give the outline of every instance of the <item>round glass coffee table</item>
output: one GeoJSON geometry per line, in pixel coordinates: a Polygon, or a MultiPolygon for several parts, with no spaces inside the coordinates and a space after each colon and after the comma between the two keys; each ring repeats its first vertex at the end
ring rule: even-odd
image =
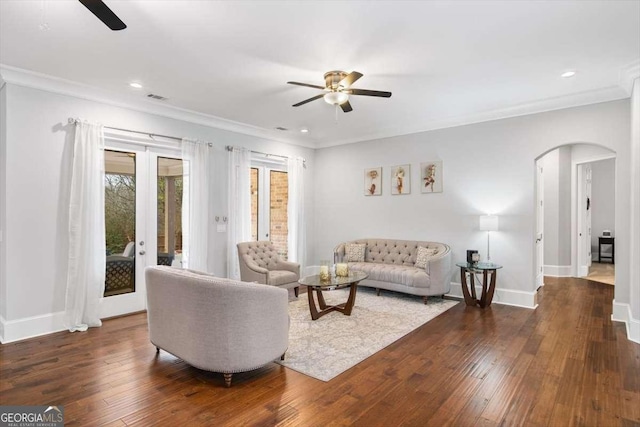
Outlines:
{"type": "Polygon", "coordinates": [[[358,271],[351,271],[348,276],[343,277],[331,276],[330,279],[325,281],[321,280],[319,275],[306,276],[300,279],[298,283],[307,287],[307,291],[310,311],[312,320],[316,320],[321,317],[330,312],[337,311],[349,316],[351,313],[354,305],[358,283],[368,277],[366,273],[358,271]],[[328,291],[345,288],[350,287],[349,296],[345,304],[333,305],[327,305],[322,294],[323,291],[328,291]],[[313,296],[314,292],[317,296],[319,310],[313,296]]]}

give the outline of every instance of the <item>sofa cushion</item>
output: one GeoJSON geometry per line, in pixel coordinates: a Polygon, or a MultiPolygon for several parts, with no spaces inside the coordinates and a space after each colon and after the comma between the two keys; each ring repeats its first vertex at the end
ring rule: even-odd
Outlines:
{"type": "Polygon", "coordinates": [[[415,263],[415,267],[425,269],[430,258],[431,258],[438,253],[438,248],[427,248],[420,246],[417,250],[416,260],[415,263]]]}
{"type": "Polygon", "coordinates": [[[299,278],[294,272],[283,270],[273,270],[268,272],[269,279],[268,281],[269,285],[278,286],[286,284],[293,282],[297,282],[299,278]]]}
{"type": "Polygon", "coordinates": [[[347,244],[345,247],[345,261],[350,262],[365,262],[365,254],[366,244],[347,244]]]}
{"type": "Polygon", "coordinates": [[[368,280],[381,281],[405,285],[411,287],[428,287],[430,283],[430,278],[426,271],[420,268],[397,265],[380,263],[362,262],[349,263],[350,269],[364,272],[368,274],[368,280]]]}

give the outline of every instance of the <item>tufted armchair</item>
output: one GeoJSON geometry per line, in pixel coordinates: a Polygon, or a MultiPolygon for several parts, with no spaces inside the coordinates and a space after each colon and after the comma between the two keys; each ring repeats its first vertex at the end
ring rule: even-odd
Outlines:
{"type": "Polygon", "coordinates": [[[300,277],[300,265],[293,262],[288,262],[281,259],[272,243],[267,241],[238,242],[237,246],[239,259],[241,279],[244,282],[255,282],[279,287],[287,289],[293,288],[296,298],[299,294],[299,286],[298,281],[300,277]]]}

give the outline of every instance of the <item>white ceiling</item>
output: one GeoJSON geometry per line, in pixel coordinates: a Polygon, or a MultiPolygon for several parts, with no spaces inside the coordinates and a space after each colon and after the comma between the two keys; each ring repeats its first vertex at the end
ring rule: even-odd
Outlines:
{"type": "Polygon", "coordinates": [[[309,146],[321,147],[521,114],[628,97],[622,77],[627,70],[637,70],[640,59],[640,1],[526,1],[332,2],[252,1],[236,2],[190,1],[105,1],[129,28],[113,33],[76,0],[1,0],[0,5],[0,63],[104,89],[116,96],[144,99],[149,91],[169,98],[165,104],[245,124],[267,136],[309,146]],[[336,124],[334,108],[321,100],[293,109],[292,104],[320,93],[314,89],[286,85],[291,80],[323,85],[323,72],[337,69],[365,74],[353,87],[394,92],[391,98],[352,97],[353,113],[339,113],[336,124]],[[578,70],[571,80],[559,77],[565,70],[578,70]],[[127,84],[138,80],[145,88],[137,91],[127,84]],[[288,133],[274,130],[277,126],[288,128],[288,133]],[[304,127],[311,129],[307,135],[298,132],[304,127]],[[46,21],[48,30],[38,28],[46,21]]]}

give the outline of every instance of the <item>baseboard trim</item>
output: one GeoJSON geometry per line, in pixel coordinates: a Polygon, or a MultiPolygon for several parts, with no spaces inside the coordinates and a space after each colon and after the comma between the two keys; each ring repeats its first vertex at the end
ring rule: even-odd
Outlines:
{"type": "Polygon", "coordinates": [[[543,267],[544,275],[554,277],[572,277],[572,265],[544,265],[543,267]]]}
{"type": "Polygon", "coordinates": [[[65,330],[64,321],[64,311],[43,315],[30,317],[14,320],[7,320],[0,316],[1,329],[0,343],[5,344],[21,340],[49,334],[65,330]]]}
{"type": "MultiPolygon", "coordinates": [[[[515,290],[496,288],[492,303],[514,306],[530,309],[534,309],[538,307],[537,298],[537,292],[530,292],[515,290]]],[[[461,283],[452,282],[450,292],[446,295],[463,299],[462,287],[461,283]]],[[[477,295],[481,295],[482,288],[481,286],[476,286],[477,295]]]]}
{"type": "Polygon", "coordinates": [[[627,338],[631,341],[640,344],[640,320],[633,318],[630,305],[626,303],[619,303],[614,300],[613,302],[611,320],[614,321],[624,322],[626,326],[627,338]]]}

